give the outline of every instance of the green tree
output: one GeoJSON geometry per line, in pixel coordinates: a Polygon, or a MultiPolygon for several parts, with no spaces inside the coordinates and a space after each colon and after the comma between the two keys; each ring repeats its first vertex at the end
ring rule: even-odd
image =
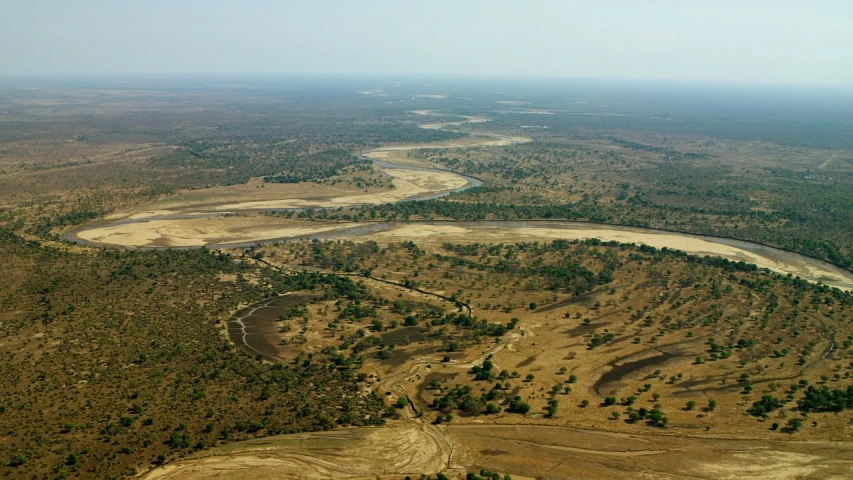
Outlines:
{"type": "Polygon", "coordinates": [[[787,430],[791,432],[795,432],[798,431],[801,426],[803,422],[800,418],[792,418],[787,421],[787,430]]]}

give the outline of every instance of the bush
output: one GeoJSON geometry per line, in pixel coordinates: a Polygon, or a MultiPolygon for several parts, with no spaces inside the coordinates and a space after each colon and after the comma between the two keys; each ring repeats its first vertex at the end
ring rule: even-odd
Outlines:
{"type": "Polygon", "coordinates": [[[180,434],[176,433],[171,433],[167,443],[172,449],[182,449],[191,447],[191,442],[188,434],[184,433],[180,434]]]}
{"type": "Polygon", "coordinates": [[[753,403],[751,408],[747,411],[754,416],[763,416],[783,406],[784,402],[781,400],[776,398],[771,395],[764,395],[760,400],[753,403]]]}
{"type": "Polygon", "coordinates": [[[808,386],[802,399],[798,403],[798,410],[805,412],[839,412],[848,409],[853,409],[853,384],[845,390],[836,389],[830,390],[828,387],[824,386],[819,389],[812,386],[808,386]]]}
{"type": "Polygon", "coordinates": [[[514,413],[525,414],[530,410],[530,405],[522,401],[520,397],[516,396],[510,403],[507,409],[510,413],[514,413]]]}
{"type": "Polygon", "coordinates": [[[792,418],[788,420],[786,429],[790,432],[794,432],[798,431],[801,426],[803,421],[801,419],[797,418],[792,418]]]}

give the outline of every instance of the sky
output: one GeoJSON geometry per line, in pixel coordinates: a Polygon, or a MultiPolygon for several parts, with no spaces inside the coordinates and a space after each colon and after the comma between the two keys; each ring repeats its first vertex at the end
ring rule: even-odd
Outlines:
{"type": "Polygon", "coordinates": [[[521,76],[585,79],[616,79],[727,83],[853,86],[853,0],[583,0],[408,0],[280,0],[232,1],[205,0],[0,0],[0,75],[169,75],[174,74],[291,75],[315,74],[521,76]]]}

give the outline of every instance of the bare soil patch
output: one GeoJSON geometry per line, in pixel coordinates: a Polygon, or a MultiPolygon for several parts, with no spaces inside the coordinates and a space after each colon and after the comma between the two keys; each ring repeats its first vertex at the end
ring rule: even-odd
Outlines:
{"type": "Polygon", "coordinates": [[[443,442],[437,442],[426,426],[411,422],[399,422],[380,428],[366,428],[270,437],[211,449],[187,460],[155,469],[141,477],[147,480],[174,479],[190,480],[210,478],[214,474],[216,478],[245,480],[354,478],[373,479],[378,475],[387,475],[391,478],[445,470],[447,457],[450,452],[443,442]]]}

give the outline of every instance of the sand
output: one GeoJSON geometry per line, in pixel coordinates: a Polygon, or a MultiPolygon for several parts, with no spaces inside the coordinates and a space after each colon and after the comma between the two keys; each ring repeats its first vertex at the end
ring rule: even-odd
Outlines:
{"type": "Polygon", "coordinates": [[[243,480],[274,479],[376,478],[377,473],[393,473],[397,479],[407,474],[416,476],[424,472],[435,472],[445,469],[449,445],[430,434],[431,427],[415,419],[405,423],[400,422],[380,428],[368,428],[288,435],[264,438],[208,450],[200,454],[201,458],[187,460],[154,469],[143,476],[146,480],[165,479],[206,479],[211,477],[243,480]]]}
{"type": "MultiPolygon", "coordinates": [[[[469,184],[466,178],[449,171],[408,169],[403,164],[420,164],[404,154],[415,149],[442,149],[506,145],[531,141],[525,137],[513,137],[491,134],[479,134],[457,140],[424,144],[386,146],[364,153],[365,157],[386,162],[392,161],[400,167],[376,166],[391,178],[394,189],[377,192],[340,191],[331,187],[312,184],[282,185],[262,185],[261,179],[254,179],[246,185],[206,189],[175,196],[144,206],[108,216],[106,221],[138,220],[132,223],[113,225],[100,223],[75,234],[80,239],[105,245],[128,247],[188,247],[268,241],[276,239],[299,238],[341,229],[341,225],[296,225],[290,220],[278,217],[209,218],[220,214],[292,209],[333,208],[385,204],[430,197],[458,190],[469,184]],[[168,218],[177,216],[206,218],[168,218]]],[[[503,225],[488,226],[411,224],[398,226],[360,238],[387,241],[414,239],[465,242],[474,239],[479,242],[517,242],[596,238],[606,241],[630,242],[681,250],[691,254],[720,256],[732,260],[748,262],[781,273],[788,273],[848,290],[853,288],[853,276],[841,269],[793,254],[746,244],[736,245],[689,235],[636,229],[556,222],[552,224],[530,227],[503,225]]],[[[442,129],[448,126],[489,121],[482,117],[458,116],[460,121],[420,125],[424,128],[442,129]]],[[[412,112],[419,115],[440,114],[427,109],[412,112]]]]}
{"type": "MultiPolygon", "coordinates": [[[[402,421],[382,427],[281,436],[248,441],[216,448],[142,475],[147,479],[235,478],[241,480],[281,478],[376,478],[377,474],[398,477],[447,470],[461,474],[461,466],[485,465],[525,475],[560,478],[634,476],[658,478],[671,475],[707,478],[794,478],[804,475],[848,475],[850,471],[846,445],[840,453],[822,444],[811,453],[801,443],[771,446],[768,442],[658,435],[627,435],[559,427],[473,425],[434,426],[407,407],[402,421]]],[[[826,264],[776,250],[728,243],[689,235],[621,227],[555,222],[462,223],[379,225],[370,232],[345,229],[372,224],[301,222],[279,216],[222,214],[268,210],[384,204],[445,193],[467,186],[467,179],[450,172],[381,167],[392,180],[395,189],[379,192],[337,192],[330,188],[305,185],[250,185],[201,190],[116,214],[77,233],[78,238],[99,244],[127,247],[194,247],[335,234],[336,238],[372,239],[384,244],[412,240],[425,244],[436,243],[549,242],[555,239],[597,239],[672,248],[699,255],[715,255],[853,290],[851,275],[826,264]]],[[[447,142],[383,147],[363,154],[375,160],[406,161],[405,151],[424,149],[499,146],[530,141],[526,138],[484,134],[447,142]]],[[[413,358],[394,374],[384,375],[379,389],[402,397],[436,359],[413,358]]],[[[490,355],[514,350],[523,334],[514,331],[472,359],[444,366],[466,371],[490,355]]],[[[424,124],[422,128],[437,129],[488,120],[477,117],[464,117],[458,122],[424,124]]],[[[417,111],[418,115],[430,115],[432,111],[417,111]]]]}
{"type": "MultiPolygon", "coordinates": [[[[466,148],[485,147],[506,146],[518,143],[527,143],[531,141],[528,137],[515,136],[483,135],[482,136],[466,137],[454,140],[425,144],[416,144],[392,146],[384,147],[364,153],[363,156],[373,159],[385,159],[388,155],[381,155],[385,152],[405,152],[413,150],[434,149],[443,149],[466,148]]],[[[437,125],[448,125],[446,124],[434,124],[437,125]]]]}
{"type": "Polygon", "coordinates": [[[251,242],[260,237],[269,238],[296,238],[324,232],[328,232],[352,226],[352,224],[340,224],[296,226],[291,222],[285,222],[281,219],[270,219],[266,222],[264,217],[209,217],[189,219],[157,219],[84,230],[76,234],[79,238],[97,244],[119,246],[128,248],[153,247],[198,247],[209,245],[251,242]]]}
{"type": "Polygon", "coordinates": [[[465,178],[450,172],[397,169],[386,168],[382,171],[392,178],[394,189],[378,193],[356,194],[332,198],[307,200],[292,198],[262,201],[235,202],[213,207],[212,211],[223,212],[233,212],[251,210],[274,210],[308,208],[329,208],[348,207],[362,205],[377,205],[397,202],[424,196],[431,196],[450,192],[464,187],[469,183],[465,178]]]}
{"type": "Polygon", "coordinates": [[[109,215],[104,219],[110,221],[138,220],[181,215],[199,215],[207,213],[237,213],[246,211],[348,207],[362,205],[377,205],[441,194],[460,189],[468,185],[468,180],[451,172],[382,168],[383,172],[391,178],[394,189],[376,192],[359,192],[352,189],[338,189],[322,186],[315,187],[311,184],[271,184],[262,189],[254,188],[246,190],[244,186],[220,187],[177,195],[146,205],[109,215]]]}
{"type": "Polygon", "coordinates": [[[444,225],[424,225],[420,224],[402,225],[387,231],[369,235],[365,238],[388,242],[412,239],[424,239],[464,243],[476,242],[485,243],[507,243],[540,241],[549,242],[555,239],[579,240],[596,238],[601,240],[643,244],[660,248],[676,249],[692,254],[718,256],[735,261],[742,261],[783,274],[789,273],[814,281],[818,281],[847,290],[853,289],[853,279],[850,274],[826,264],[815,262],[799,255],[778,251],[774,257],[764,255],[741,248],[690,235],[666,232],[649,232],[629,227],[597,226],[567,222],[556,223],[552,226],[530,227],[444,225]]]}
{"type": "Polygon", "coordinates": [[[338,224],[300,223],[288,218],[257,215],[253,216],[159,219],[84,229],[76,235],[81,239],[102,244],[129,247],[185,247],[228,244],[302,238],[335,232],[336,238],[371,240],[388,243],[410,240],[429,243],[484,243],[549,242],[556,239],[579,240],[596,238],[601,240],[643,244],[660,248],[678,249],[689,254],[719,256],[730,260],[747,262],[779,273],[796,275],[811,281],[820,282],[846,290],[853,290],[853,275],[837,267],[799,255],[769,248],[752,246],[748,249],[697,236],[668,232],[655,232],[629,227],[608,226],[566,222],[528,222],[527,226],[493,223],[489,225],[443,223],[439,224],[412,223],[386,226],[384,230],[367,233],[361,231],[345,232],[350,227],[381,224],[363,223],[342,223],[338,224]]]}

